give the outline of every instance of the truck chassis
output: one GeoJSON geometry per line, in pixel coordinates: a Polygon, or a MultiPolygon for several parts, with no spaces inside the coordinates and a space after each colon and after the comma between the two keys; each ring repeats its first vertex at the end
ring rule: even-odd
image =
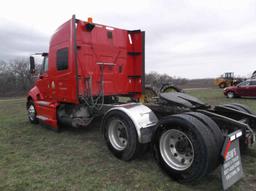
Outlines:
{"type": "MultiPolygon", "coordinates": [[[[196,98],[184,93],[177,92],[173,93],[161,93],[149,102],[144,104],[136,102],[121,102],[116,99],[112,99],[112,103],[103,104],[99,113],[91,118],[86,117],[88,114],[83,103],[77,109],[65,104],[59,106],[58,111],[58,127],[65,125],[76,127],[86,127],[95,117],[102,116],[101,128],[108,147],[113,154],[118,158],[122,160],[128,161],[133,159],[147,151],[149,147],[153,148],[154,156],[160,167],[170,175],[174,179],[181,182],[190,182],[201,178],[212,172],[222,163],[224,159],[221,155],[224,145],[225,138],[230,134],[241,129],[242,135],[239,141],[242,152],[252,145],[255,141],[255,137],[253,129],[255,129],[256,117],[246,106],[237,103],[212,106],[206,104],[196,98]],[[78,114],[74,117],[74,110],[78,114]],[[66,108],[71,107],[72,112],[66,108]],[[73,113],[69,116],[67,113],[73,113]]],[[[31,100],[28,100],[28,118],[32,122],[44,121],[44,118],[37,118],[35,106],[31,111],[31,100]]]]}

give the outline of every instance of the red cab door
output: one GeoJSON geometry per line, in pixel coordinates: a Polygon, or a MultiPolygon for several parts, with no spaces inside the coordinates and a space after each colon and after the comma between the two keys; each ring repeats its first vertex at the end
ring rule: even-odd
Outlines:
{"type": "Polygon", "coordinates": [[[40,98],[44,100],[45,100],[49,99],[50,91],[49,93],[50,87],[48,73],[48,57],[46,57],[48,56],[44,57],[42,66],[41,67],[40,71],[39,78],[36,83],[37,86],[40,92],[40,98]]]}

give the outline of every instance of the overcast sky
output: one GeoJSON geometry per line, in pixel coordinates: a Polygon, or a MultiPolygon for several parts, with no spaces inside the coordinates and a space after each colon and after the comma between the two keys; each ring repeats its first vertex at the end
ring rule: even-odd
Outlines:
{"type": "Polygon", "coordinates": [[[93,17],[94,22],[131,30],[136,29],[141,29],[146,31],[146,72],[155,71],[161,73],[166,73],[172,76],[191,78],[215,77],[225,72],[232,71],[239,75],[246,76],[256,70],[256,0],[154,0],[131,0],[127,1],[117,0],[104,0],[100,1],[94,0],[89,1],[85,0],[60,1],[48,0],[41,1],[31,0],[9,0],[1,3],[0,10],[0,59],[9,59],[18,56],[27,56],[33,52],[48,51],[48,45],[51,34],[55,31],[57,27],[67,20],[71,18],[72,14],[76,14],[77,18],[87,21],[87,17],[93,17]]]}

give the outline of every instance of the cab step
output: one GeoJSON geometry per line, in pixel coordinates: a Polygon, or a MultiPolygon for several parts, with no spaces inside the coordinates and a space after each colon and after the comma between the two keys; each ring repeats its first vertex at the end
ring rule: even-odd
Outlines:
{"type": "Polygon", "coordinates": [[[43,123],[52,127],[54,128],[52,129],[56,129],[58,128],[57,117],[57,109],[58,103],[45,101],[36,101],[35,104],[36,109],[37,113],[37,118],[43,123]]]}

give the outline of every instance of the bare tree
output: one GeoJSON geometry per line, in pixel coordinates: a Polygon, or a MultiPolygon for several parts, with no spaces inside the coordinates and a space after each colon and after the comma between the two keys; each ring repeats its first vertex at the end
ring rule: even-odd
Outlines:
{"type": "Polygon", "coordinates": [[[29,69],[28,59],[22,58],[17,58],[8,62],[0,61],[0,96],[5,96],[22,95],[31,87],[34,82],[34,81],[30,74],[29,69]]]}
{"type": "Polygon", "coordinates": [[[187,83],[187,79],[182,78],[178,78],[172,77],[166,74],[160,74],[156,72],[152,72],[148,74],[146,74],[146,84],[148,84],[154,87],[159,89],[163,84],[167,84],[180,85],[185,85],[183,84],[187,83]]]}

